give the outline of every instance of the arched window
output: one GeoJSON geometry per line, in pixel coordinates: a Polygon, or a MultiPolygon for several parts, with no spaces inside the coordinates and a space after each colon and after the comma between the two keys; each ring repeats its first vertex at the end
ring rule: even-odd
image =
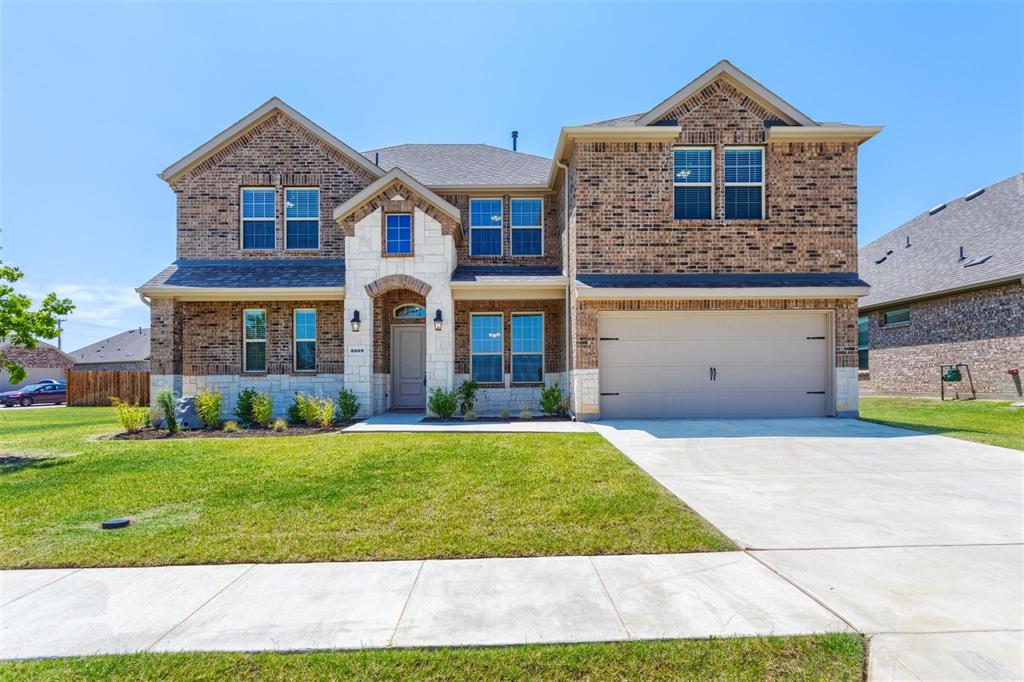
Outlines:
{"type": "Polygon", "coordinates": [[[394,317],[406,319],[413,318],[425,318],[426,314],[425,308],[423,306],[412,304],[398,306],[394,311],[394,317]]]}

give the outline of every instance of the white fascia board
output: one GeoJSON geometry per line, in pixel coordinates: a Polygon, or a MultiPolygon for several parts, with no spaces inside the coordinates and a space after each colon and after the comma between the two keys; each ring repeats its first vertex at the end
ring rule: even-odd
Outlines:
{"type": "Polygon", "coordinates": [[[533,300],[560,300],[565,298],[567,294],[567,281],[564,277],[561,282],[528,282],[530,283],[502,281],[474,282],[450,282],[453,299],[458,300],[514,300],[518,299],[533,300]]]}
{"type": "Polygon", "coordinates": [[[461,225],[462,219],[459,209],[441,197],[397,166],[333,210],[333,218],[336,222],[344,218],[385,189],[393,182],[398,181],[408,186],[461,225]]]}
{"type": "Polygon", "coordinates": [[[638,119],[636,125],[650,125],[658,120],[681,103],[701,90],[720,76],[725,76],[741,89],[746,91],[769,108],[781,114],[789,123],[804,126],[815,127],[817,123],[788,103],[780,97],[736,67],[727,60],[722,60],[638,119]]]}
{"type": "Polygon", "coordinates": [[[240,288],[161,286],[159,287],[140,287],[135,291],[152,299],[161,298],[170,298],[187,301],[250,300],[339,300],[344,298],[345,287],[303,287],[281,288],[240,288]]]}
{"type": "Polygon", "coordinates": [[[336,150],[375,177],[381,177],[385,172],[360,153],[276,97],[273,97],[262,105],[199,147],[169,166],[158,175],[168,182],[176,176],[215,153],[254,126],[275,111],[279,111],[295,121],[312,134],[336,150]]]}
{"type": "Polygon", "coordinates": [[[768,128],[768,142],[833,141],[844,141],[862,143],[870,139],[883,130],[883,126],[837,125],[822,125],[814,128],[778,126],[768,128]]]}
{"type": "Polygon", "coordinates": [[[755,299],[832,298],[859,298],[867,295],[870,287],[718,287],[714,288],[696,287],[658,287],[640,288],[618,287],[592,287],[580,286],[577,290],[578,298],[589,299],[755,299]]]}
{"type": "Polygon", "coordinates": [[[549,174],[548,186],[553,188],[559,170],[558,162],[568,160],[563,158],[576,140],[601,141],[673,141],[682,133],[682,127],[678,126],[618,127],[583,126],[568,126],[561,129],[549,174]]]}

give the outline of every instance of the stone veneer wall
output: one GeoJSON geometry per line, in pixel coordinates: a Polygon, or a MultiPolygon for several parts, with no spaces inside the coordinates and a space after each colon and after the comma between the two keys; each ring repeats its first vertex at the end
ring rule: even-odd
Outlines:
{"type": "Polygon", "coordinates": [[[321,141],[283,114],[277,112],[202,163],[173,180],[171,186],[177,196],[177,256],[184,259],[211,258],[338,258],[345,256],[343,235],[331,219],[333,210],[375,180],[367,171],[321,141]],[[316,250],[286,250],[284,238],[284,187],[318,187],[320,191],[320,248],[316,250]],[[240,235],[240,191],[242,187],[276,187],[276,248],[272,250],[242,250],[240,235]]]}
{"type": "MultiPolygon", "coordinates": [[[[909,324],[881,327],[882,309],[864,313],[869,319],[869,373],[862,375],[861,392],[868,394],[914,394],[939,395],[940,364],[969,363],[976,390],[985,397],[1017,397],[1016,385],[1006,369],[1013,367],[1024,369],[1024,284],[1014,283],[930,299],[896,307],[910,307],[909,324]]],[[[956,389],[950,383],[947,388],[956,389]]]]}
{"type": "Polygon", "coordinates": [[[183,375],[151,374],[151,406],[156,408],[155,394],[165,388],[171,389],[176,395],[193,395],[201,390],[220,391],[222,395],[221,419],[234,419],[233,413],[240,390],[252,388],[271,394],[275,417],[285,417],[296,392],[337,400],[339,392],[344,386],[344,375],[336,373],[319,373],[314,375],[296,374],[277,374],[249,375],[229,374],[183,375]]]}

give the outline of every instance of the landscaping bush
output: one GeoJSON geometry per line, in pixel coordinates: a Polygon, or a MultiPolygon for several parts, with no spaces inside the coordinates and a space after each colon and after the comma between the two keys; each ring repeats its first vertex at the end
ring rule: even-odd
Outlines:
{"type": "Polygon", "coordinates": [[[163,389],[155,395],[155,400],[163,415],[164,427],[170,435],[178,432],[178,424],[175,413],[175,399],[173,393],[170,389],[163,389]]]}
{"type": "Polygon", "coordinates": [[[293,424],[301,424],[305,423],[306,410],[305,406],[306,398],[302,393],[296,393],[293,397],[293,401],[287,410],[287,421],[293,424]]]}
{"type": "Polygon", "coordinates": [[[361,406],[360,402],[354,392],[346,388],[341,388],[337,402],[338,406],[339,417],[341,421],[351,421],[358,413],[361,406]]]}
{"type": "Polygon", "coordinates": [[[247,424],[253,423],[253,400],[259,393],[256,389],[250,387],[242,390],[237,399],[234,414],[242,424],[247,424]]]}
{"type": "Polygon", "coordinates": [[[463,418],[466,421],[472,421],[476,420],[477,416],[473,410],[469,410],[464,413],[463,418]]]}
{"type": "Polygon", "coordinates": [[[251,397],[251,423],[265,428],[269,426],[273,419],[273,401],[270,393],[258,392],[251,397]]]}
{"type": "Polygon", "coordinates": [[[526,421],[532,419],[532,414],[530,410],[524,408],[519,415],[519,419],[526,421]]]}
{"type": "Polygon", "coordinates": [[[116,409],[117,417],[120,424],[128,433],[136,433],[149,423],[150,415],[149,407],[125,402],[115,397],[111,397],[111,403],[116,409]]]}
{"type": "Polygon", "coordinates": [[[222,400],[222,394],[218,391],[209,391],[204,389],[198,392],[195,397],[196,412],[200,420],[207,429],[212,429],[220,423],[220,419],[222,400]]]}
{"type": "Polygon", "coordinates": [[[503,419],[509,419],[510,417],[510,413],[508,409],[502,409],[500,413],[500,417],[503,419]]]}
{"type": "Polygon", "coordinates": [[[440,387],[436,387],[431,393],[428,402],[429,410],[443,420],[448,420],[453,417],[457,409],[459,397],[455,391],[447,391],[440,387]]]}
{"type": "Polygon", "coordinates": [[[550,386],[546,386],[541,389],[540,406],[543,412],[549,416],[553,416],[561,413],[562,404],[564,400],[563,392],[559,384],[556,383],[550,386]]]}
{"type": "Polygon", "coordinates": [[[223,431],[230,433],[239,432],[240,428],[238,422],[234,420],[229,420],[224,422],[223,427],[223,431]]]}
{"type": "Polygon", "coordinates": [[[458,392],[461,412],[465,415],[473,411],[478,390],[480,386],[479,382],[472,379],[468,379],[463,381],[459,387],[458,392]]]}
{"type": "Polygon", "coordinates": [[[279,418],[274,421],[273,426],[273,431],[280,433],[286,431],[288,428],[288,421],[285,419],[279,418]]]}
{"type": "Polygon", "coordinates": [[[309,426],[318,426],[322,428],[327,428],[331,426],[334,420],[335,412],[335,404],[332,400],[322,397],[307,396],[301,393],[295,393],[293,405],[288,409],[289,419],[297,423],[303,423],[309,426]]]}

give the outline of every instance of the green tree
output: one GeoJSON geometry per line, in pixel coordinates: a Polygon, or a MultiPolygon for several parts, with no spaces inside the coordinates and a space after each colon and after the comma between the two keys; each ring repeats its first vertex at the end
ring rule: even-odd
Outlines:
{"type": "MultiPolygon", "coordinates": [[[[48,293],[37,310],[32,310],[32,302],[30,297],[15,292],[14,284],[24,277],[21,269],[0,263],[0,338],[16,345],[31,349],[35,347],[39,339],[53,339],[59,335],[58,319],[74,309],[72,302],[68,298],[58,299],[55,293],[48,293]]],[[[21,365],[6,358],[0,349],[0,368],[8,370],[10,381],[15,384],[23,380],[27,374],[21,365]]]]}

